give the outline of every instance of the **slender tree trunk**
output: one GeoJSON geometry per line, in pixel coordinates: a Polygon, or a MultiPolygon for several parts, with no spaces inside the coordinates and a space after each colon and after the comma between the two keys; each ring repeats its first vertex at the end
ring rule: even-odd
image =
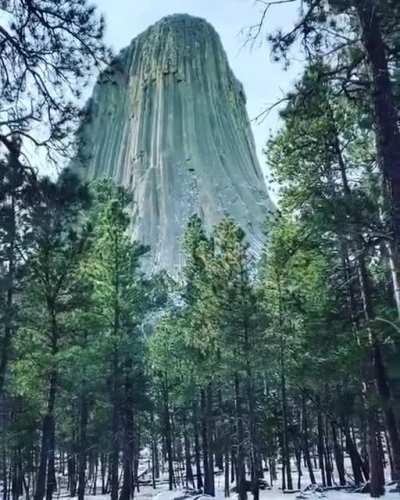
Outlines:
{"type": "Polygon", "coordinates": [[[151,413],[151,466],[152,482],[152,486],[154,490],[156,487],[156,478],[158,477],[156,473],[158,458],[158,447],[155,432],[154,414],[152,410],[151,413]]]}
{"type": "Polygon", "coordinates": [[[282,457],[282,461],[281,486],[283,492],[287,489],[286,476],[286,471],[287,473],[286,466],[286,461],[284,448],[284,444],[283,430],[281,434],[280,432],[280,445],[282,457]]]}
{"type": "Polygon", "coordinates": [[[253,353],[248,323],[249,312],[244,311],[244,356],[246,360],[246,391],[249,421],[250,458],[251,484],[251,490],[254,500],[259,500],[259,446],[257,434],[255,391],[253,385],[253,372],[250,357],[253,353]]]}
{"type": "Polygon", "coordinates": [[[234,446],[231,446],[231,463],[230,472],[231,470],[230,477],[230,482],[233,483],[235,482],[237,466],[236,462],[236,457],[235,453],[234,446]]]}
{"type": "Polygon", "coordinates": [[[207,421],[208,443],[208,451],[209,459],[208,457],[209,475],[209,486],[210,488],[209,493],[211,496],[215,496],[215,489],[214,466],[214,447],[212,415],[213,413],[213,392],[211,383],[209,383],[206,390],[206,417],[207,421]]]}
{"type": "MultiPolygon", "coordinates": [[[[134,456],[133,465],[133,491],[134,493],[135,487],[135,485],[138,493],[140,492],[139,477],[139,465],[140,443],[140,437],[139,426],[134,434],[134,442],[137,444],[133,447],[134,451],[133,456],[134,456]]],[[[132,495],[133,497],[133,492],[132,495]]]]}
{"type": "Polygon", "coordinates": [[[384,481],[384,473],[379,451],[377,440],[377,424],[376,417],[373,410],[369,409],[367,415],[368,426],[369,430],[368,439],[368,447],[370,466],[370,491],[371,497],[377,498],[385,494],[384,481]]]}
{"type": "Polygon", "coordinates": [[[191,462],[191,455],[190,444],[187,427],[186,417],[184,414],[183,419],[184,442],[185,465],[186,478],[186,482],[187,488],[189,483],[190,483],[194,489],[194,479],[192,467],[191,462]]]}
{"type": "Polygon", "coordinates": [[[207,416],[207,411],[206,394],[204,389],[201,390],[201,423],[202,445],[203,462],[204,482],[204,494],[210,494],[211,488],[210,470],[209,461],[209,433],[208,426],[209,420],[207,416]]]}
{"type": "Polygon", "coordinates": [[[296,439],[295,450],[296,464],[298,475],[297,487],[300,491],[301,487],[302,470],[301,463],[301,447],[297,445],[297,441],[296,439]]]}
{"type": "Polygon", "coordinates": [[[224,445],[223,441],[224,437],[224,427],[223,404],[222,393],[221,389],[217,389],[217,407],[219,411],[217,416],[215,420],[215,426],[214,424],[215,432],[214,446],[215,460],[215,465],[220,471],[224,471],[224,445]]]}
{"type": "Polygon", "coordinates": [[[349,427],[347,421],[344,425],[345,438],[346,442],[346,448],[351,460],[352,468],[355,482],[357,486],[363,482],[364,476],[367,481],[369,480],[369,472],[364,466],[364,464],[351,435],[349,427]]]}
{"type": "Polygon", "coordinates": [[[236,483],[238,496],[238,500],[246,500],[247,498],[246,480],[244,446],[244,434],[241,396],[240,391],[240,384],[238,375],[236,373],[234,377],[235,401],[236,425],[236,483]]]}
{"type": "MultiPolygon", "coordinates": [[[[55,449],[51,450],[54,445],[54,408],[56,395],[57,373],[53,370],[50,375],[49,384],[49,389],[46,415],[44,416],[42,426],[42,435],[40,455],[39,466],[36,482],[36,489],[34,497],[34,500],[43,500],[46,492],[46,479],[49,475],[48,466],[49,455],[53,454],[55,449]]],[[[51,484],[52,478],[50,478],[50,486],[51,484]]]]}
{"type": "Polygon", "coordinates": [[[278,277],[277,286],[278,284],[279,306],[279,324],[280,346],[280,350],[279,354],[280,360],[280,381],[282,417],[283,421],[282,438],[282,489],[285,489],[286,481],[288,490],[293,490],[293,484],[292,480],[289,443],[288,428],[288,410],[286,388],[286,374],[285,351],[285,342],[283,328],[283,307],[281,287],[280,277],[278,277]]]}
{"type": "Polygon", "coordinates": [[[329,436],[327,423],[325,418],[324,438],[325,464],[326,475],[327,485],[328,487],[332,487],[332,478],[333,470],[331,453],[329,441],[329,436]]]}
{"type": "Polygon", "coordinates": [[[193,418],[194,440],[195,461],[196,473],[196,477],[197,489],[203,489],[203,483],[201,467],[200,454],[199,434],[198,427],[197,402],[197,401],[194,401],[193,406],[193,418]]]}
{"type": "Polygon", "coordinates": [[[225,498],[230,497],[230,485],[229,481],[230,477],[229,470],[230,472],[229,455],[229,449],[225,452],[224,459],[224,494],[225,498]]]}
{"type": "Polygon", "coordinates": [[[99,460],[98,451],[96,447],[95,454],[94,474],[92,486],[92,495],[95,496],[97,495],[97,486],[98,476],[99,460]]]}
{"type": "Polygon", "coordinates": [[[118,357],[116,350],[113,354],[112,383],[112,392],[111,397],[112,405],[111,428],[112,435],[111,438],[111,452],[109,458],[109,467],[110,489],[111,500],[118,500],[119,480],[119,447],[120,411],[120,399],[119,394],[120,390],[118,380],[118,370],[119,366],[118,357]]]}
{"type": "Polygon", "coordinates": [[[3,500],[7,500],[8,492],[8,477],[7,458],[7,454],[6,447],[7,446],[3,445],[3,455],[2,474],[3,500]]]}
{"type": "Polygon", "coordinates": [[[72,497],[76,496],[76,464],[75,457],[74,453],[71,453],[68,457],[67,465],[68,473],[68,487],[71,498],[72,497]]]}
{"type": "Polygon", "coordinates": [[[134,472],[133,468],[134,452],[134,399],[133,386],[131,378],[132,368],[132,361],[128,360],[125,364],[125,379],[124,390],[123,413],[122,424],[123,422],[123,457],[122,455],[123,477],[122,486],[120,494],[120,500],[129,500],[133,497],[134,483],[133,485],[134,472]]]}
{"type": "Polygon", "coordinates": [[[389,438],[386,429],[384,433],[385,437],[385,440],[387,451],[390,468],[391,474],[391,478],[392,482],[394,480],[393,473],[393,464],[392,455],[389,438]]]}
{"type": "Polygon", "coordinates": [[[345,486],[346,482],[345,473],[344,462],[344,458],[343,451],[339,443],[337,435],[336,423],[332,421],[331,423],[332,435],[334,454],[336,466],[338,473],[339,478],[339,482],[341,486],[345,486]]]}
{"type": "Polygon", "coordinates": [[[282,441],[283,461],[283,467],[286,471],[287,488],[290,490],[293,490],[293,484],[291,471],[290,454],[289,448],[288,425],[287,407],[286,386],[286,381],[284,372],[282,370],[281,377],[281,386],[282,408],[283,422],[282,441]]]}
{"type": "Polygon", "coordinates": [[[165,437],[168,466],[168,478],[169,490],[172,491],[175,485],[175,479],[173,465],[173,457],[172,440],[171,423],[170,416],[169,401],[168,388],[167,383],[165,383],[164,394],[164,421],[165,437]]]}
{"type": "MultiPolygon", "coordinates": [[[[85,495],[86,481],[87,451],[87,437],[88,415],[88,398],[85,390],[87,381],[85,377],[82,377],[81,384],[80,405],[79,434],[79,442],[78,465],[78,500],[84,500],[85,495]]],[[[81,347],[84,351],[87,347],[87,333],[85,330],[83,334],[81,347]]],[[[96,468],[97,466],[97,454],[96,456],[96,468]]]]}
{"type": "Polygon", "coordinates": [[[308,425],[308,420],[307,416],[306,403],[304,395],[302,397],[302,421],[303,427],[302,431],[303,451],[304,456],[307,467],[309,474],[311,484],[316,484],[316,482],[311,460],[309,448],[308,425]]]}
{"type": "Polygon", "coordinates": [[[57,490],[57,484],[55,472],[55,425],[54,416],[49,420],[48,457],[47,483],[46,490],[46,500],[52,500],[53,493],[57,490]]]}
{"type": "Polygon", "coordinates": [[[392,286],[394,299],[396,306],[397,311],[397,315],[400,319],[400,285],[399,272],[396,260],[396,255],[398,258],[398,252],[395,247],[394,241],[389,241],[386,245],[387,252],[390,271],[392,282],[392,286]]]}
{"type": "Polygon", "coordinates": [[[88,414],[87,401],[86,394],[82,394],[80,404],[80,424],[79,435],[80,433],[79,442],[78,471],[78,500],[84,500],[85,493],[86,479],[86,472],[87,450],[87,428],[88,414]]]}
{"type": "Polygon", "coordinates": [[[326,482],[325,467],[325,463],[324,456],[325,458],[324,447],[324,439],[323,432],[322,417],[320,409],[318,409],[317,417],[317,421],[318,443],[317,441],[318,459],[319,467],[321,472],[322,486],[326,487],[327,483],[326,482]]]}
{"type": "Polygon", "coordinates": [[[106,475],[107,467],[107,458],[106,454],[101,454],[101,463],[100,461],[101,469],[100,468],[101,476],[101,489],[102,495],[108,494],[107,493],[106,475]]]}

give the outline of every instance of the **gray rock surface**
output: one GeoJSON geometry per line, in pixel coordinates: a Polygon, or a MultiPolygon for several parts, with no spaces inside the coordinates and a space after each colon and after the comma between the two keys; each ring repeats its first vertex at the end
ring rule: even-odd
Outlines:
{"type": "Polygon", "coordinates": [[[245,104],[245,95],[242,87],[231,71],[219,37],[213,27],[204,20],[186,15],[174,15],[165,18],[149,28],[120,53],[112,65],[99,79],[87,108],[87,116],[80,130],[80,156],[75,165],[86,179],[109,177],[133,193],[134,202],[131,209],[131,228],[133,236],[151,247],[151,262],[147,263],[154,270],[166,269],[175,275],[183,264],[181,249],[182,236],[189,217],[195,213],[199,214],[208,229],[226,215],[230,215],[245,231],[254,254],[260,253],[263,237],[263,226],[268,210],[274,208],[268,196],[258,160],[245,104]]]}

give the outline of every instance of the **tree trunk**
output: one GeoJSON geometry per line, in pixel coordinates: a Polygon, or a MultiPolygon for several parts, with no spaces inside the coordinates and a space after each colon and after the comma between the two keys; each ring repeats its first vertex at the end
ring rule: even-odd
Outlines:
{"type": "Polygon", "coordinates": [[[98,451],[96,448],[95,453],[95,458],[94,456],[95,461],[94,468],[94,472],[92,486],[92,495],[95,496],[97,495],[97,487],[98,475],[99,459],[98,455],[98,451]]]}
{"type": "Polygon", "coordinates": [[[113,368],[113,394],[111,395],[112,405],[111,430],[112,434],[111,439],[111,452],[109,458],[109,466],[110,488],[111,500],[118,500],[119,478],[119,427],[120,423],[119,412],[120,410],[119,405],[120,403],[118,395],[119,391],[117,379],[118,367],[118,359],[116,353],[114,353],[113,368]]]}
{"type": "Polygon", "coordinates": [[[192,467],[191,462],[191,455],[190,444],[187,427],[186,417],[184,414],[183,419],[184,442],[185,467],[186,477],[186,487],[188,487],[189,483],[193,486],[191,487],[194,488],[194,479],[192,467]]]}
{"type": "MultiPolygon", "coordinates": [[[[376,389],[381,399],[391,446],[393,457],[393,462],[396,480],[400,480],[400,439],[396,419],[394,413],[393,406],[388,379],[381,352],[381,347],[375,333],[370,325],[370,321],[375,318],[371,296],[369,278],[364,259],[361,254],[358,259],[359,280],[365,320],[367,326],[369,337],[369,348],[370,352],[367,357],[367,361],[371,365],[364,368],[364,372],[373,377],[375,384],[366,379],[365,390],[371,391],[376,389]]],[[[366,403],[370,400],[371,394],[367,394],[366,403]]],[[[373,420],[369,419],[370,423],[373,420]]]]}
{"type": "Polygon", "coordinates": [[[325,461],[326,478],[327,484],[328,487],[332,487],[332,478],[333,470],[331,452],[329,443],[329,439],[328,426],[325,418],[325,420],[324,437],[325,437],[324,441],[325,461]]]}
{"type": "Polygon", "coordinates": [[[55,427],[54,414],[52,419],[51,417],[49,424],[50,428],[49,430],[48,447],[48,464],[47,477],[46,496],[46,500],[52,500],[53,493],[57,490],[57,484],[55,472],[55,427]]]}
{"type": "Polygon", "coordinates": [[[67,465],[68,473],[68,487],[70,496],[72,497],[76,496],[76,464],[75,457],[74,453],[71,453],[68,457],[67,465]]]}
{"type": "MultiPolygon", "coordinates": [[[[373,83],[373,88],[371,94],[374,106],[375,120],[375,128],[377,148],[377,160],[384,178],[384,183],[390,199],[386,209],[390,209],[395,252],[396,272],[399,273],[400,223],[400,134],[398,126],[398,115],[389,71],[387,54],[380,23],[378,2],[374,0],[353,0],[360,23],[362,32],[362,40],[371,70],[373,83]]],[[[400,298],[396,296],[396,303],[400,303],[400,298]]],[[[395,292],[398,287],[394,286],[395,292]]]]}
{"type": "Polygon", "coordinates": [[[393,464],[392,455],[389,438],[388,439],[388,435],[386,429],[384,433],[385,437],[385,441],[387,449],[388,458],[390,467],[391,475],[391,480],[393,481],[394,479],[393,475],[394,471],[393,464]]]}
{"type": "Polygon", "coordinates": [[[107,493],[106,475],[107,467],[107,455],[105,454],[101,454],[100,460],[100,464],[101,484],[101,489],[102,495],[108,494],[107,493]]]}
{"type": "Polygon", "coordinates": [[[306,403],[304,395],[302,397],[302,421],[303,427],[302,432],[303,452],[305,460],[309,474],[311,484],[316,484],[316,482],[311,460],[309,448],[308,427],[308,421],[307,416],[306,403]]]}
{"type": "Polygon", "coordinates": [[[203,484],[201,468],[200,456],[200,452],[199,435],[198,426],[197,405],[197,401],[194,401],[193,406],[193,418],[194,440],[195,461],[196,473],[196,477],[197,489],[201,490],[203,488],[203,484]]]}
{"type": "Polygon", "coordinates": [[[318,439],[317,443],[318,457],[318,462],[321,473],[322,485],[325,488],[327,484],[326,482],[324,456],[325,456],[324,449],[324,439],[323,432],[322,417],[320,409],[318,409],[317,418],[317,425],[318,439]]]}
{"type": "Polygon", "coordinates": [[[394,480],[400,481],[400,439],[398,427],[394,411],[392,398],[387,375],[386,368],[383,362],[381,348],[376,340],[373,347],[374,359],[375,377],[379,394],[383,404],[383,410],[385,417],[386,426],[390,441],[390,447],[392,451],[393,471],[393,476],[394,480]]]}
{"type": "Polygon", "coordinates": [[[242,407],[239,378],[236,373],[234,378],[235,400],[236,426],[236,484],[238,496],[238,500],[246,500],[247,498],[246,478],[245,465],[245,458],[243,446],[244,444],[244,433],[243,424],[242,407]]]}
{"type": "Polygon", "coordinates": [[[48,471],[48,466],[49,454],[52,453],[51,448],[54,444],[54,409],[56,393],[57,375],[55,371],[53,370],[50,375],[49,384],[49,390],[47,406],[47,412],[43,419],[42,428],[42,435],[40,455],[39,466],[36,482],[36,492],[35,490],[34,500],[43,500],[46,492],[46,479],[49,474],[48,471]]]}
{"type": "Polygon", "coordinates": [[[82,394],[80,404],[80,427],[79,431],[80,436],[79,441],[78,472],[78,500],[84,500],[85,492],[86,479],[87,439],[87,426],[88,414],[86,394],[82,394]]]}
{"type": "Polygon", "coordinates": [[[214,466],[214,450],[213,427],[212,413],[213,411],[213,394],[212,387],[211,383],[209,383],[206,390],[206,417],[207,421],[208,443],[208,450],[209,484],[209,493],[211,496],[215,496],[215,489],[214,466]]]}
{"type": "Polygon", "coordinates": [[[134,472],[133,468],[134,452],[134,400],[133,385],[131,380],[132,366],[131,359],[125,363],[125,381],[124,390],[123,413],[122,423],[123,425],[123,454],[122,458],[123,476],[122,486],[120,494],[120,500],[129,500],[133,497],[134,483],[133,485],[134,472]]]}
{"type": "Polygon", "coordinates": [[[229,451],[226,451],[224,458],[225,458],[224,463],[224,494],[225,498],[230,497],[230,485],[229,481],[230,477],[229,470],[230,472],[229,455],[229,451]]]}
{"type": "Polygon", "coordinates": [[[164,421],[165,437],[168,466],[168,478],[169,490],[172,491],[175,485],[175,481],[173,465],[172,435],[171,428],[170,414],[169,403],[169,399],[167,383],[165,383],[164,392],[164,421]]]}
{"type": "Polygon", "coordinates": [[[290,454],[289,448],[288,425],[287,405],[286,388],[286,381],[284,372],[284,368],[282,368],[281,379],[281,386],[282,408],[283,423],[282,440],[282,451],[283,467],[286,471],[287,488],[290,490],[293,490],[293,484],[291,471],[290,454]]]}
{"type": "Polygon", "coordinates": [[[345,486],[346,482],[345,476],[344,459],[343,451],[340,445],[338,440],[337,435],[336,423],[332,421],[331,424],[333,444],[336,467],[338,472],[339,480],[341,486],[345,486]]]}
{"type": "Polygon", "coordinates": [[[285,489],[286,483],[289,490],[293,489],[291,470],[288,429],[288,412],[286,388],[286,374],[285,351],[285,341],[283,331],[283,318],[282,297],[280,280],[278,278],[279,310],[279,324],[280,346],[279,358],[280,368],[280,380],[281,404],[283,425],[282,434],[282,489],[285,489]]]}
{"type": "Polygon", "coordinates": [[[355,482],[358,487],[363,481],[364,476],[368,482],[369,478],[369,471],[365,469],[362,459],[357,449],[353,439],[351,435],[349,427],[347,423],[344,426],[345,437],[346,443],[346,448],[351,460],[352,468],[355,482]]]}
{"type": "Polygon", "coordinates": [[[255,393],[253,385],[253,372],[251,364],[250,357],[252,354],[252,346],[250,340],[250,334],[248,326],[247,314],[244,319],[244,338],[245,342],[244,347],[244,354],[246,361],[246,391],[249,421],[250,461],[251,483],[251,490],[254,500],[259,500],[259,446],[257,432],[255,393]]]}
{"type": "Polygon", "coordinates": [[[370,493],[371,497],[376,498],[385,494],[384,481],[384,472],[377,442],[377,426],[376,417],[372,409],[368,409],[367,418],[369,432],[368,437],[368,446],[370,465],[370,493]]]}
{"type": "Polygon", "coordinates": [[[301,487],[302,468],[301,466],[301,449],[298,445],[297,447],[297,441],[295,447],[295,452],[296,464],[298,475],[297,487],[300,491],[301,487]]]}

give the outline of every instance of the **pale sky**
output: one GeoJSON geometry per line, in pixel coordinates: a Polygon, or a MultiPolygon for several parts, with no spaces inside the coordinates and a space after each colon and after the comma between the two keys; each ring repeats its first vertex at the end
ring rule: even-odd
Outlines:
{"type": "MultiPolygon", "coordinates": [[[[248,114],[251,120],[261,165],[264,171],[265,160],[262,155],[262,150],[271,129],[276,130],[279,125],[278,112],[273,112],[261,123],[257,124],[254,120],[264,109],[278,100],[292,85],[301,68],[301,62],[296,60],[288,71],[284,71],[281,64],[272,61],[268,42],[256,43],[253,47],[245,44],[245,32],[247,27],[258,24],[262,10],[262,3],[254,0],[95,0],[100,12],[104,13],[106,20],[106,41],[116,52],[128,45],[133,38],[164,16],[176,13],[185,13],[205,18],[218,31],[234,73],[243,84],[247,97],[248,114]]],[[[292,4],[271,7],[267,15],[265,25],[267,30],[272,32],[278,28],[287,28],[291,26],[296,17],[296,7],[292,4]]]]}

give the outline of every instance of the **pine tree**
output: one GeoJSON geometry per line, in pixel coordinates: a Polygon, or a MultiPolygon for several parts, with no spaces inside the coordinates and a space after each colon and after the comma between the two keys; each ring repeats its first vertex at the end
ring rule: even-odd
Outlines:
{"type": "Polygon", "coordinates": [[[122,445],[123,480],[120,499],[127,500],[133,495],[133,461],[135,446],[134,426],[139,408],[137,392],[143,388],[143,338],[141,326],[145,312],[148,293],[147,283],[140,270],[140,259],[147,249],[131,240],[127,234],[128,220],[125,210],[129,200],[122,188],[117,188],[105,182],[97,186],[97,198],[100,204],[100,212],[94,211],[95,223],[91,253],[85,271],[93,291],[92,299],[93,309],[92,313],[102,324],[100,331],[102,336],[108,359],[104,367],[108,384],[108,392],[112,410],[111,421],[111,432],[112,440],[110,462],[111,499],[116,500],[118,495],[119,480],[118,476],[119,454],[122,445]]]}
{"type": "Polygon", "coordinates": [[[37,350],[27,351],[27,356],[37,360],[37,365],[33,367],[42,379],[43,389],[45,395],[42,423],[40,457],[36,483],[35,499],[40,500],[45,496],[50,500],[56,488],[55,471],[55,407],[59,389],[59,380],[58,359],[68,334],[65,321],[66,314],[74,307],[79,259],[85,248],[86,232],[79,224],[79,220],[88,205],[89,199],[87,189],[79,183],[78,178],[66,170],[56,183],[46,179],[41,181],[30,209],[26,216],[29,220],[29,227],[35,227],[35,232],[31,234],[31,245],[26,264],[29,270],[24,296],[24,314],[26,318],[25,325],[36,338],[34,344],[37,350]],[[44,368],[39,361],[41,358],[46,362],[44,368]]]}

